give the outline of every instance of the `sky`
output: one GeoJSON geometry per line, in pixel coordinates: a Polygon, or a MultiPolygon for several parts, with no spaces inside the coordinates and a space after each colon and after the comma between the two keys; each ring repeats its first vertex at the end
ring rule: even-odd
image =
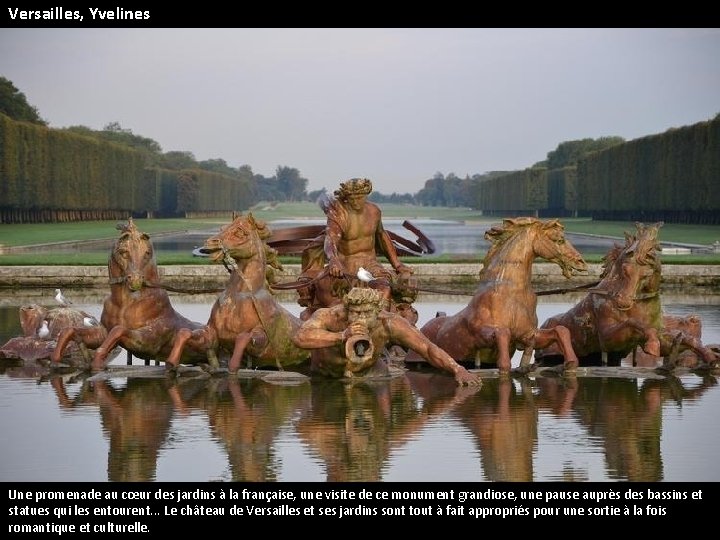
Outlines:
{"type": "Polygon", "coordinates": [[[342,181],[355,177],[369,177],[379,193],[415,193],[438,172],[462,177],[491,171],[524,169],[545,158],[562,141],[618,135],[628,140],[711,119],[720,112],[720,29],[544,28],[249,28],[0,28],[0,74],[13,82],[51,127],[84,126],[100,130],[111,121],[159,143],[164,151],[190,151],[198,161],[221,158],[233,167],[249,164],[254,172],[272,177],[278,166],[295,167],[308,181],[308,191],[325,187],[332,192],[342,181]]]}

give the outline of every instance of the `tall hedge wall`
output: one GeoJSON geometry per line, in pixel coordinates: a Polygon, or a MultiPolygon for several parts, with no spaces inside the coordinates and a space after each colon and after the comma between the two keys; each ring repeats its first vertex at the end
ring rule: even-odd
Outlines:
{"type": "Polygon", "coordinates": [[[130,215],[176,216],[202,212],[227,212],[247,209],[252,203],[250,180],[237,178],[203,170],[170,170],[144,167],[144,155],[132,149],[76,134],[13,120],[0,113],[0,222],[21,222],[124,218],[130,215]]]}
{"type": "Polygon", "coordinates": [[[669,130],[664,133],[634,140],[588,156],[578,163],[578,207],[580,211],[597,219],[640,220],[660,220],[672,222],[720,224],[720,117],[714,120],[669,130]]]}
{"type": "Polygon", "coordinates": [[[116,145],[38,125],[14,121],[0,113],[0,210],[34,212],[39,215],[52,216],[51,211],[72,211],[79,215],[87,215],[89,219],[96,219],[99,213],[116,210],[135,211],[145,204],[137,197],[144,192],[144,186],[140,185],[144,165],[142,156],[138,152],[116,145]]]}
{"type": "Polygon", "coordinates": [[[548,183],[547,168],[530,168],[481,181],[478,191],[478,208],[487,214],[506,215],[510,214],[523,215],[535,215],[539,210],[547,207],[548,193],[548,183]]]}

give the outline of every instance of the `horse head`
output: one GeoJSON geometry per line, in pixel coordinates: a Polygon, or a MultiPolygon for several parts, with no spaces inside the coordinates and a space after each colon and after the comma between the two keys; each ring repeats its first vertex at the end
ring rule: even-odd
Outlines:
{"type": "MultiPolygon", "coordinates": [[[[259,257],[261,253],[261,235],[267,228],[264,222],[255,219],[251,213],[246,216],[238,215],[228,224],[222,227],[217,234],[207,239],[200,251],[209,255],[211,260],[216,263],[227,262],[227,256],[237,261],[259,257]]],[[[270,237],[268,232],[266,237],[270,237]]]]}
{"type": "Polygon", "coordinates": [[[110,284],[126,284],[131,291],[136,292],[143,288],[146,284],[158,282],[158,275],[153,246],[148,235],[138,230],[131,217],[126,224],[121,224],[117,226],[121,233],[110,254],[109,264],[110,284]]]}
{"type": "Polygon", "coordinates": [[[587,264],[573,245],[565,238],[563,225],[556,219],[544,221],[532,217],[506,218],[502,227],[494,227],[485,234],[485,238],[493,243],[486,256],[485,266],[502,250],[505,249],[505,259],[510,260],[512,250],[532,255],[527,260],[528,264],[532,263],[532,258],[538,257],[557,264],[566,278],[571,278],[573,274],[587,271],[587,264]]]}
{"type": "Polygon", "coordinates": [[[37,336],[37,331],[41,326],[43,320],[47,318],[48,313],[48,309],[37,304],[32,304],[28,305],[20,306],[19,314],[21,327],[23,331],[24,336],[29,337],[33,337],[37,336]]]}
{"type": "Polygon", "coordinates": [[[587,272],[587,265],[582,256],[565,236],[564,231],[564,227],[557,218],[544,222],[540,222],[538,234],[536,235],[533,247],[536,256],[556,264],[561,268],[563,276],[569,279],[575,274],[587,272]]]}
{"type": "Polygon", "coordinates": [[[637,234],[625,233],[625,245],[615,245],[603,259],[603,270],[601,274],[601,283],[595,290],[602,290],[614,298],[617,307],[621,310],[628,310],[633,306],[636,300],[657,295],[660,286],[661,276],[661,266],[658,254],[660,247],[657,238],[659,228],[662,226],[662,221],[652,225],[646,225],[636,222],[637,234]]]}
{"type": "Polygon", "coordinates": [[[247,215],[236,215],[230,224],[223,226],[217,234],[207,239],[200,251],[209,255],[211,260],[215,263],[223,263],[227,267],[236,265],[245,266],[251,260],[257,261],[263,269],[268,272],[267,281],[274,282],[274,270],[283,270],[277,255],[277,251],[269,246],[265,241],[271,236],[271,231],[265,222],[248,213],[247,215]]]}

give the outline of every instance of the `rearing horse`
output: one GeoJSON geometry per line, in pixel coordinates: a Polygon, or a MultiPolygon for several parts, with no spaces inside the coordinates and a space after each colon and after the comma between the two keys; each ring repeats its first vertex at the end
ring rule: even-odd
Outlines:
{"type": "MultiPolygon", "coordinates": [[[[68,343],[73,340],[95,350],[92,365],[93,370],[102,369],[110,351],[119,345],[137,357],[148,360],[164,360],[171,351],[176,333],[181,328],[201,328],[201,324],[192,321],[177,313],[172,306],[167,292],[159,286],[159,275],[152,244],[148,235],[138,230],[130,218],[126,225],[117,225],[121,233],[110,254],[108,265],[110,293],[105,299],[100,320],[101,326],[67,328],[58,336],[57,345],[51,356],[53,362],[59,362],[68,343]]],[[[213,353],[189,348],[187,353],[177,360],[186,363],[199,363],[208,358],[211,365],[218,365],[213,353]]]]}
{"type": "MultiPolygon", "coordinates": [[[[600,282],[580,301],[568,311],[550,318],[542,324],[541,329],[549,329],[561,325],[570,331],[573,348],[582,365],[598,365],[602,363],[619,364],[620,360],[641,346],[644,351],[653,356],[667,356],[674,352],[690,349],[707,364],[718,363],[713,352],[692,335],[665,327],[659,291],[661,282],[661,264],[658,254],[660,247],[657,238],[662,221],[651,225],[636,223],[636,234],[625,233],[625,245],[614,245],[603,259],[603,269],[600,282]]],[[[563,353],[557,347],[551,346],[535,351],[535,359],[540,364],[554,363],[563,353]]]]}
{"type": "Polygon", "coordinates": [[[432,319],[421,328],[422,333],[460,362],[474,361],[476,366],[486,363],[496,363],[501,374],[510,373],[512,353],[517,349],[524,349],[521,367],[528,366],[534,348],[556,343],[565,353],[566,369],[577,367],[577,360],[570,344],[569,332],[561,327],[538,331],[537,297],[531,285],[532,263],[538,257],[557,264],[566,278],[571,278],[574,272],[586,272],[587,266],[582,257],[565,237],[563,225],[557,220],[542,221],[530,216],[504,220],[502,227],[493,227],[484,235],[492,244],[486,255],[473,298],[464,309],[452,316],[440,316],[432,319]]]}
{"type": "Polygon", "coordinates": [[[232,355],[228,363],[229,372],[236,372],[243,361],[255,367],[272,366],[279,368],[301,364],[309,360],[309,351],[299,348],[292,343],[290,337],[299,328],[301,321],[281,305],[269,290],[269,272],[280,268],[275,251],[263,241],[271,235],[265,223],[249,214],[238,216],[215,236],[208,239],[202,249],[216,263],[222,262],[232,272],[225,290],[218,297],[213,307],[207,324],[199,329],[187,329],[179,332],[172,352],[167,360],[167,366],[175,366],[186,344],[193,348],[230,351],[232,355]]]}

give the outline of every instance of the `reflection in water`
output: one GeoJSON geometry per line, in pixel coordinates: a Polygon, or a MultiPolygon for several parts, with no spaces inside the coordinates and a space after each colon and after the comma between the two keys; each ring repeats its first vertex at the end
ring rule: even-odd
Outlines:
{"type": "MultiPolygon", "coordinates": [[[[107,447],[107,481],[157,481],[158,460],[171,460],[181,447],[171,431],[198,432],[197,424],[186,420],[201,417],[210,435],[234,481],[283,481],[291,468],[303,480],[349,481],[383,481],[394,455],[413,441],[421,440],[430,422],[456,422],[463,428],[439,443],[432,454],[439,460],[464,437],[479,450],[455,465],[462,471],[482,470],[483,477],[489,481],[597,480],[581,460],[570,467],[552,454],[545,458],[563,467],[560,476],[552,476],[537,466],[541,456],[556,451],[540,442],[539,424],[563,447],[575,447],[579,453],[600,452],[604,460],[603,480],[664,481],[664,461],[688,461],[681,455],[662,450],[664,419],[670,409],[700,405],[707,391],[718,386],[715,376],[635,379],[607,377],[532,377],[516,379],[486,379],[481,389],[457,387],[449,375],[409,371],[392,379],[346,382],[319,378],[292,385],[271,384],[260,379],[240,379],[223,377],[137,378],[84,381],[71,398],[66,388],[69,375],[37,379],[37,368],[3,365],[0,388],[5,398],[38,400],[38,392],[55,395],[56,407],[69,416],[96,411],[107,447]],[[571,421],[586,437],[573,435],[539,421],[540,417],[571,421]],[[28,396],[26,386],[15,395],[13,384],[34,379],[41,381],[28,396]],[[319,479],[311,476],[320,467],[319,479]]],[[[13,442],[25,428],[8,421],[3,413],[0,428],[6,436],[0,480],[6,480],[13,467],[13,442]]],[[[77,463],[60,463],[48,472],[46,481],[66,481],[84,477],[87,460],[81,459],[84,448],[78,447],[77,463]]],[[[27,463],[52,461],[53,445],[35,445],[18,458],[27,463]]],[[[715,463],[685,463],[690,473],[718,480],[715,463]]],[[[717,447],[713,430],[694,435],[704,444],[717,447]]],[[[193,467],[219,466],[207,463],[209,453],[194,455],[193,467]]],[[[433,463],[421,463],[408,480],[424,480],[423,470],[433,463]]],[[[64,435],[71,441],[78,435],[69,429],[64,435]]],[[[5,414],[11,407],[3,400],[0,405],[5,414]]]]}
{"type": "Polygon", "coordinates": [[[168,389],[166,381],[140,378],[127,379],[127,384],[117,386],[110,381],[85,382],[80,392],[72,399],[68,398],[62,378],[54,377],[49,381],[57,396],[60,407],[64,409],[72,409],[79,405],[94,405],[98,407],[103,433],[109,442],[107,476],[109,481],[147,481],[155,479],[156,467],[159,450],[167,438],[174,409],[173,400],[177,394],[177,389],[172,387],[168,389]]]}
{"type": "MultiPolygon", "coordinates": [[[[257,379],[238,379],[222,377],[121,378],[87,381],[88,374],[52,376],[41,365],[0,360],[0,431],[3,435],[0,481],[75,481],[79,479],[121,481],[235,480],[240,481],[421,481],[438,479],[438,469],[453,480],[483,479],[493,481],[720,481],[716,452],[720,444],[720,432],[712,427],[720,405],[720,389],[714,376],[684,375],[679,379],[534,377],[510,380],[486,379],[480,389],[458,388],[450,375],[412,371],[393,379],[350,383],[319,379],[295,385],[277,385],[257,379]]],[[[720,312],[717,301],[704,305],[705,297],[668,304],[668,311],[681,317],[696,312],[703,321],[703,340],[707,343],[720,343],[720,312]]],[[[0,306],[0,334],[2,342],[21,333],[16,305],[0,306]]],[[[211,302],[181,305],[180,312],[194,320],[206,320],[211,302]]],[[[457,304],[417,306],[428,317],[440,309],[455,313],[467,300],[463,298],[457,304]]],[[[539,319],[568,308],[565,304],[539,304],[539,319]]],[[[98,316],[100,307],[91,304],[79,306],[98,316]]]]}
{"type": "MultiPolygon", "coordinates": [[[[656,381],[646,381],[638,388],[637,381],[624,379],[615,380],[599,379],[594,384],[578,386],[573,407],[582,425],[586,427],[591,436],[601,441],[605,450],[605,457],[609,475],[613,479],[625,479],[633,481],[657,481],[663,479],[663,468],[660,449],[662,425],[662,412],[661,405],[663,397],[656,381]]],[[[663,380],[663,387],[668,384],[663,380]]]]}
{"type": "Polygon", "coordinates": [[[494,379],[484,384],[482,391],[459,407],[453,412],[474,437],[480,452],[481,463],[486,478],[493,481],[530,481],[534,480],[533,465],[533,451],[537,445],[537,413],[529,379],[521,380],[519,391],[513,381],[506,379],[494,379]]]}
{"type": "Polygon", "coordinates": [[[646,379],[638,386],[638,381],[623,379],[593,379],[594,384],[579,385],[573,406],[581,422],[592,436],[602,441],[610,479],[637,481],[656,481],[664,479],[660,442],[663,423],[663,404],[667,402],[686,405],[698,399],[710,388],[717,384],[716,378],[708,375],[702,378],[700,384],[690,388],[685,388],[679,378],[672,377],[664,380],[646,379]]]}
{"type": "Polygon", "coordinates": [[[220,441],[228,457],[232,481],[278,481],[279,462],[274,443],[285,423],[296,413],[305,409],[309,404],[309,388],[307,384],[292,386],[276,386],[254,379],[216,378],[207,381],[202,392],[183,405],[190,408],[196,407],[206,412],[212,435],[220,441]]]}
{"type": "Polygon", "coordinates": [[[443,375],[437,377],[449,382],[454,391],[434,403],[424,402],[420,403],[406,377],[400,376],[387,380],[347,382],[321,379],[312,380],[312,407],[303,414],[296,426],[299,437],[323,463],[327,481],[382,481],[383,469],[393,449],[404,444],[411,435],[419,430],[431,416],[450,406],[457,387],[452,377],[443,375]]]}
{"type": "Polygon", "coordinates": [[[300,440],[308,446],[312,455],[317,457],[322,461],[328,481],[376,481],[381,479],[381,469],[388,456],[396,432],[416,416],[417,407],[403,379],[392,382],[387,381],[350,383],[344,383],[340,381],[319,379],[312,382],[312,406],[299,420],[296,427],[300,440]]]}

